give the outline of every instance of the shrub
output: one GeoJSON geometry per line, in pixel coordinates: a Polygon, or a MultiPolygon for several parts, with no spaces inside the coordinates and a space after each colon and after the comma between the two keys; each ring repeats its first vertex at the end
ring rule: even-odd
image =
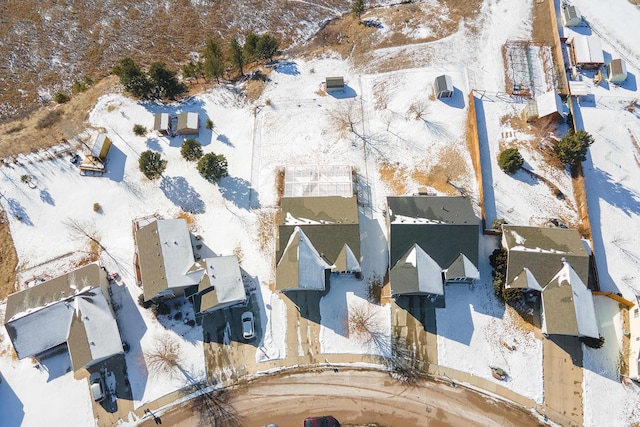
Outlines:
{"type": "Polygon", "coordinates": [[[203,156],[203,152],[201,144],[194,138],[190,138],[185,140],[181,148],[181,154],[184,159],[188,161],[195,161],[199,159],[203,156]]]}
{"type": "Polygon", "coordinates": [[[194,319],[190,319],[186,321],[186,324],[191,327],[195,326],[196,323],[194,319]]]}
{"type": "Polygon", "coordinates": [[[54,110],[47,113],[47,115],[37,121],[36,126],[37,129],[43,129],[48,128],[54,124],[59,121],[63,114],[62,110],[54,110]]]}
{"type": "Polygon", "coordinates": [[[564,163],[573,166],[578,164],[586,160],[587,149],[594,141],[593,137],[588,133],[586,131],[580,130],[576,132],[570,130],[562,139],[555,144],[554,149],[554,153],[559,160],[564,163]]]}
{"type": "Polygon", "coordinates": [[[143,127],[145,126],[139,124],[135,124],[133,127],[133,131],[136,136],[143,136],[147,131],[146,127],[143,127]]]}
{"type": "Polygon", "coordinates": [[[606,339],[602,336],[598,337],[600,338],[585,337],[581,337],[579,338],[582,343],[591,348],[598,349],[603,347],[605,340],[606,339]]]}
{"type": "Polygon", "coordinates": [[[153,303],[151,300],[147,301],[145,301],[144,296],[144,294],[140,294],[138,298],[138,305],[146,309],[149,309],[153,303]]]}
{"type": "Polygon", "coordinates": [[[214,122],[211,119],[207,119],[205,123],[205,128],[209,130],[213,130],[215,126],[214,122]]]}
{"type": "Polygon", "coordinates": [[[101,205],[97,202],[96,201],[93,205],[93,211],[95,212],[99,212],[101,209],[101,205]]]}
{"type": "Polygon", "coordinates": [[[496,219],[492,221],[492,226],[491,224],[492,229],[497,230],[501,230],[502,228],[501,226],[507,222],[504,219],[500,218],[496,218],[496,219]]]}
{"type": "Polygon", "coordinates": [[[70,100],[70,96],[62,92],[57,92],[54,96],[54,101],[58,103],[58,104],[62,104],[67,102],[70,100]]]}
{"type": "Polygon", "coordinates": [[[72,87],[72,93],[78,93],[85,92],[93,83],[92,79],[89,77],[85,77],[84,81],[75,80],[72,87]]]}
{"type": "Polygon", "coordinates": [[[155,179],[161,176],[165,169],[166,169],[167,161],[162,159],[159,153],[147,150],[141,153],[139,161],[139,168],[142,173],[149,179],[155,179]]]}
{"type": "Polygon", "coordinates": [[[183,312],[180,311],[176,312],[174,316],[174,320],[178,320],[182,319],[182,313],[183,312]]]}
{"type": "Polygon", "coordinates": [[[153,301],[149,307],[151,311],[156,317],[159,315],[168,315],[170,312],[170,308],[165,302],[161,301],[153,301]]]}
{"type": "Polygon", "coordinates": [[[211,182],[219,180],[219,179],[228,175],[227,170],[227,161],[223,154],[217,155],[214,153],[207,153],[198,161],[197,168],[201,175],[206,179],[211,182]]]}
{"type": "Polygon", "coordinates": [[[22,180],[20,181],[26,184],[30,183],[32,179],[30,175],[24,174],[22,174],[20,179],[22,180]]]}
{"type": "Polygon", "coordinates": [[[524,160],[520,154],[517,148],[507,148],[500,153],[498,157],[498,165],[504,172],[508,174],[512,174],[522,167],[524,160]]]}

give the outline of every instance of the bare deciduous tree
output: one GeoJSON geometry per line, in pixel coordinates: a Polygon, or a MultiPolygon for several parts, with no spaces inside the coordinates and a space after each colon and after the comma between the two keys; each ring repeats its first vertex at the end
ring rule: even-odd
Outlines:
{"type": "Polygon", "coordinates": [[[350,132],[359,135],[357,131],[358,126],[362,123],[362,113],[360,104],[352,99],[347,102],[337,104],[336,108],[330,111],[329,114],[331,118],[334,122],[338,131],[342,134],[347,134],[350,132]]]}
{"type": "Polygon", "coordinates": [[[105,250],[104,246],[100,242],[100,238],[95,228],[95,224],[87,222],[72,218],[67,218],[61,222],[66,226],[70,233],[73,238],[82,239],[86,238],[97,245],[100,249],[105,250]]]}
{"type": "Polygon", "coordinates": [[[410,105],[407,111],[407,117],[412,118],[415,120],[419,120],[423,118],[426,112],[428,106],[427,102],[423,99],[417,99],[410,105]]]}
{"type": "Polygon", "coordinates": [[[167,334],[157,339],[153,348],[142,352],[149,372],[154,375],[173,374],[175,370],[180,370],[180,344],[167,334]]]}

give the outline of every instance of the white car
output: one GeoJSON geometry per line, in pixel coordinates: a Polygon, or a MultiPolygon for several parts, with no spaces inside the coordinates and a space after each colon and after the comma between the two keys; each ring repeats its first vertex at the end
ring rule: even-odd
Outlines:
{"type": "Polygon", "coordinates": [[[255,335],[254,324],[254,317],[252,312],[247,311],[243,313],[241,317],[242,319],[242,323],[243,339],[248,340],[253,339],[255,335]]]}
{"type": "Polygon", "coordinates": [[[100,372],[93,372],[90,377],[90,388],[93,399],[97,402],[100,402],[105,399],[105,391],[104,382],[102,376],[100,372]]]}

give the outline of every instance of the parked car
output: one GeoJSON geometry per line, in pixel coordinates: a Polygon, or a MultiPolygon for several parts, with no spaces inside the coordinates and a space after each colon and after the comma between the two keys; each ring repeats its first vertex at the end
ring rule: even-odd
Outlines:
{"type": "Polygon", "coordinates": [[[321,416],[319,417],[309,417],[304,420],[303,427],[340,427],[339,422],[332,416],[321,416]]]}
{"type": "Polygon", "coordinates": [[[242,319],[242,323],[243,339],[248,340],[253,339],[255,335],[254,322],[254,317],[252,312],[248,311],[243,313],[241,317],[242,319]]]}
{"type": "Polygon", "coordinates": [[[104,381],[100,372],[95,372],[90,375],[90,388],[93,399],[97,402],[100,402],[105,399],[106,395],[105,394],[105,390],[104,381]]]}

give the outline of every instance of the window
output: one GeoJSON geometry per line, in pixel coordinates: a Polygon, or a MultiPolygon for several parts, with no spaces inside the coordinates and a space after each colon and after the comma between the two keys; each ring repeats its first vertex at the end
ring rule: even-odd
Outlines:
{"type": "Polygon", "coordinates": [[[637,309],[634,309],[634,318],[638,318],[640,315],[640,310],[639,308],[635,308],[637,309]]]}

